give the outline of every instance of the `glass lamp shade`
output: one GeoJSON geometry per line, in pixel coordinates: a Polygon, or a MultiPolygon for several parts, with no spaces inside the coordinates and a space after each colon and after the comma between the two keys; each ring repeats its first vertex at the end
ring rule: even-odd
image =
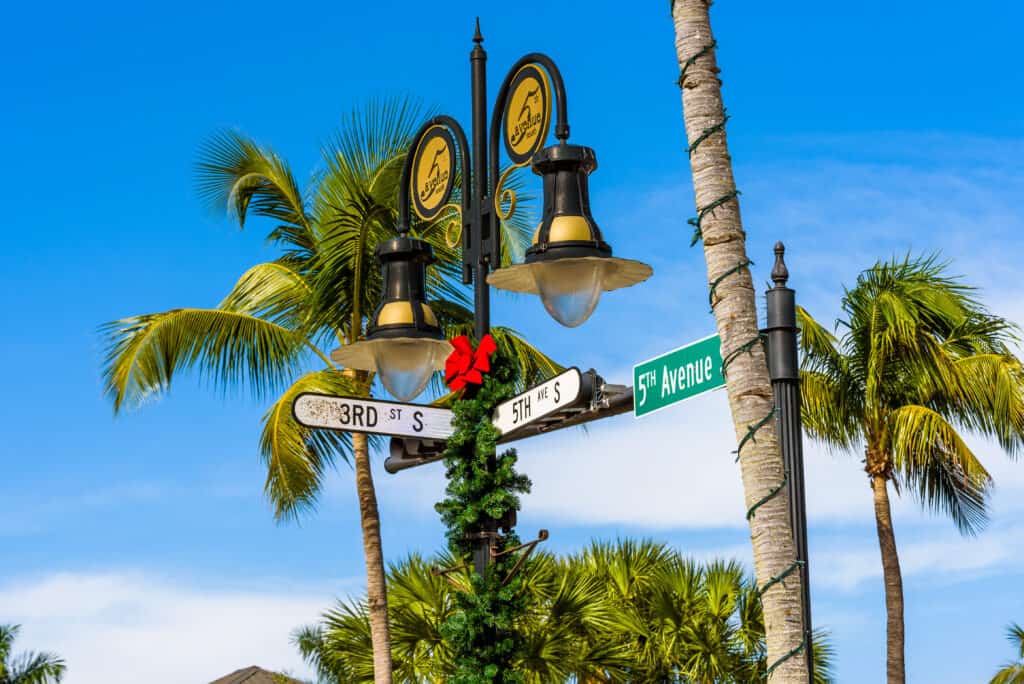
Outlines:
{"type": "Polygon", "coordinates": [[[602,290],[604,265],[600,259],[571,259],[534,263],[532,269],[538,293],[546,310],[558,322],[567,327],[577,327],[588,319],[597,306],[602,290]]]}
{"type": "Polygon", "coordinates": [[[443,368],[451,347],[442,333],[435,315],[425,300],[425,268],[433,259],[432,250],[426,242],[404,236],[379,244],[376,253],[381,262],[383,284],[382,301],[368,322],[366,338],[331,351],[331,358],[342,366],[377,373],[386,390],[399,401],[410,401],[424,390],[433,372],[443,368]]]}
{"type": "Polygon", "coordinates": [[[419,395],[426,387],[439,361],[438,355],[444,353],[444,347],[419,340],[409,338],[380,340],[375,344],[374,359],[379,378],[387,391],[398,400],[404,402],[410,401],[419,395]]]}

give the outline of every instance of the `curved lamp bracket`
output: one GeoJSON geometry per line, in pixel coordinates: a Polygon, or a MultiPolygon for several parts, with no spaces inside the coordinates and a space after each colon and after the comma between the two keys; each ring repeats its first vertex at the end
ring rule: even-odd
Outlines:
{"type": "Polygon", "coordinates": [[[508,220],[516,211],[516,192],[504,186],[513,171],[529,165],[533,155],[543,147],[550,128],[552,103],[554,98],[556,117],[555,134],[560,143],[565,143],[569,135],[565,89],[561,73],[551,58],[541,53],[529,53],[518,60],[509,71],[499,89],[491,118],[488,157],[490,164],[489,186],[492,190],[493,207],[496,218],[490,233],[492,235],[490,261],[494,268],[500,267],[500,221],[508,220]],[[502,140],[512,165],[499,174],[499,144],[502,140]]]}

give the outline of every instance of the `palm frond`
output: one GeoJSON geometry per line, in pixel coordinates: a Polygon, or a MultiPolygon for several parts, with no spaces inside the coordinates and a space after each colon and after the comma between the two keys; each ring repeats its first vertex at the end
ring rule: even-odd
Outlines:
{"type": "Polygon", "coordinates": [[[225,310],[249,314],[293,330],[304,329],[312,317],[312,290],[303,275],[285,260],[256,264],[244,273],[218,308],[225,310]]]}
{"type": "Polygon", "coordinates": [[[259,145],[239,132],[227,130],[214,135],[202,146],[197,164],[197,189],[200,196],[215,210],[233,216],[243,228],[247,215],[251,214],[275,220],[278,224],[268,238],[284,246],[295,254],[307,257],[316,252],[316,235],[306,210],[304,197],[287,163],[272,151],[259,145]]]}
{"type": "Polygon", "coordinates": [[[987,353],[968,356],[955,361],[957,384],[948,391],[937,394],[933,401],[970,428],[982,434],[995,438],[1006,452],[1012,456],[1018,456],[1024,449],[1024,368],[1018,359],[1007,353],[987,353]]]}
{"type": "Polygon", "coordinates": [[[359,396],[361,392],[352,379],[340,371],[329,369],[305,374],[297,380],[280,396],[263,417],[264,424],[260,442],[260,451],[268,472],[265,491],[274,508],[276,519],[296,519],[301,513],[314,507],[324,473],[339,457],[347,461],[351,450],[351,433],[326,430],[310,430],[296,422],[292,413],[292,404],[300,393],[309,392],[343,396],[359,396]]]}
{"type": "Polygon", "coordinates": [[[298,649],[304,660],[316,670],[320,672],[322,668],[322,664],[320,658],[320,652],[322,648],[323,636],[323,627],[320,625],[304,625],[294,630],[291,636],[291,641],[298,649]]]}
{"type": "Polygon", "coordinates": [[[372,314],[379,301],[382,284],[380,266],[374,255],[377,244],[394,236],[393,212],[390,206],[377,204],[366,192],[356,188],[349,188],[351,197],[345,204],[322,216],[321,225],[323,234],[318,255],[313,266],[315,273],[312,283],[318,303],[316,309],[323,325],[329,325],[345,331],[349,340],[354,341],[361,336],[364,319],[372,314]]]}
{"type": "Polygon", "coordinates": [[[837,348],[839,343],[838,339],[813,318],[803,307],[796,306],[800,348],[805,368],[837,374],[844,367],[843,358],[837,348]]]}
{"type": "Polygon", "coordinates": [[[814,666],[814,684],[830,684],[835,681],[835,661],[836,653],[830,632],[822,629],[815,629],[813,635],[812,642],[814,666]]]}
{"type": "Polygon", "coordinates": [[[54,654],[46,653],[25,652],[15,658],[6,668],[5,684],[44,684],[59,683],[66,671],[66,666],[64,660],[54,654]]]}
{"type": "Polygon", "coordinates": [[[948,421],[930,408],[908,404],[891,413],[888,431],[890,437],[889,448],[897,477],[902,483],[912,488],[926,507],[949,515],[963,534],[975,534],[987,521],[987,500],[991,483],[991,476],[948,421]]]}
{"type": "MultiPolygon", "coordinates": [[[[327,204],[344,205],[348,199],[347,190],[353,187],[360,187],[368,191],[379,204],[394,205],[397,193],[398,177],[406,153],[416,131],[431,114],[416,101],[408,98],[386,98],[372,101],[353,110],[343,118],[337,134],[324,149],[323,155],[327,171],[321,187],[330,198],[327,204]]],[[[318,205],[326,196],[317,198],[318,205]]]]}
{"type": "Polygon", "coordinates": [[[174,309],[165,312],[135,316],[111,322],[100,327],[107,346],[102,373],[105,385],[105,394],[113,400],[115,412],[126,406],[142,404],[149,397],[167,390],[176,371],[195,368],[210,381],[224,389],[248,386],[258,398],[286,385],[300,364],[306,340],[287,328],[247,313],[218,309],[174,309]]]}
{"type": "MultiPolygon", "coordinates": [[[[20,630],[20,625],[10,624],[0,624],[0,668],[6,663],[11,653],[13,646],[13,642],[15,641],[20,630]]],[[[2,668],[0,674],[3,674],[2,668]]]]}
{"type": "Polygon", "coordinates": [[[1024,627],[1016,623],[1011,623],[1007,629],[1007,637],[1013,646],[1014,645],[1018,652],[1018,657],[1024,659],[1024,627]]]}
{"type": "Polygon", "coordinates": [[[337,607],[324,614],[319,641],[309,641],[309,645],[313,650],[316,657],[310,659],[317,664],[321,675],[346,684],[373,683],[373,670],[372,647],[368,616],[364,604],[340,603],[337,607]]]}
{"type": "Polygon", "coordinates": [[[1006,663],[1000,670],[990,681],[989,684],[1024,684],[1024,664],[1018,663],[1006,663]]]}
{"type": "Polygon", "coordinates": [[[857,402],[859,396],[843,384],[841,380],[821,371],[802,370],[800,375],[801,379],[801,413],[804,426],[812,437],[838,449],[853,449],[861,439],[861,426],[860,419],[863,409],[857,402]]]}

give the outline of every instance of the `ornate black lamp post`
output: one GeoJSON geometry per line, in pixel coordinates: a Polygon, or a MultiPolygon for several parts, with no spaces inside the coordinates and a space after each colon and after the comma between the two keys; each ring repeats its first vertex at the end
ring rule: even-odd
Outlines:
{"type": "Polygon", "coordinates": [[[809,567],[801,412],[801,384],[798,351],[798,331],[796,314],[795,291],[787,286],[789,272],[784,261],[785,246],[779,241],[774,248],[776,260],[770,275],[775,285],[766,292],[767,308],[767,325],[763,332],[766,339],[767,358],[777,412],[778,437],[789,485],[790,520],[794,538],[796,561],[799,565],[802,595],[802,621],[807,647],[805,655],[808,671],[808,682],[813,681],[814,664],[813,659],[809,567]]]}
{"type": "MultiPolygon", "coordinates": [[[[639,262],[614,257],[589,211],[588,176],[598,167],[593,149],[570,144],[566,97],[561,74],[551,58],[539,53],[527,54],[515,63],[500,86],[488,129],[486,93],[486,57],[478,21],[471,53],[472,149],[460,124],[450,116],[436,116],[424,124],[413,139],[400,180],[398,237],[377,247],[384,270],[384,298],[372,320],[366,339],[333,352],[331,357],[345,366],[377,372],[387,390],[404,402],[421,393],[433,371],[442,368],[447,349],[433,314],[423,299],[425,267],[434,260],[429,245],[410,236],[409,204],[421,219],[432,220],[445,211],[458,214],[449,244],[462,243],[464,284],[474,284],[474,327],[478,341],[490,331],[490,285],[501,289],[538,294],[551,316],[571,328],[582,324],[593,311],[602,292],[636,284],[651,276],[651,267],[639,262]],[[516,212],[516,193],[503,186],[511,171],[529,165],[543,180],[543,215],[523,264],[501,267],[500,223],[516,212]],[[459,204],[449,203],[458,164],[461,169],[461,195],[459,204]],[[554,99],[556,145],[545,147],[554,99]],[[502,141],[512,165],[502,173],[499,164],[499,145],[502,141]]],[[[473,564],[482,575],[490,559],[498,522],[490,519],[482,532],[473,564]]]]}

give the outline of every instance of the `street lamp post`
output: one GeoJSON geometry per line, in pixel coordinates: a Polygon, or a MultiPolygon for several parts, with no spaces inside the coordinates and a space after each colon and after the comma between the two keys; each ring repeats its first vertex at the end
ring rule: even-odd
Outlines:
{"type": "MultiPolygon", "coordinates": [[[[377,247],[384,270],[384,301],[375,313],[364,340],[334,351],[332,357],[343,365],[378,372],[386,389],[404,402],[422,392],[432,372],[444,366],[440,351],[444,340],[432,311],[424,300],[424,272],[433,259],[429,245],[411,236],[410,206],[420,219],[431,220],[446,212],[459,214],[449,245],[462,244],[462,281],[474,285],[474,332],[479,341],[490,331],[490,287],[539,295],[549,313],[567,328],[582,325],[594,309],[602,292],[632,285],[647,279],[653,270],[644,263],[613,257],[589,209],[588,175],[598,167],[593,149],[568,143],[569,129],[564,82],[556,65],[546,54],[528,53],[515,63],[500,86],[488,128],[486,92],[486,57],[478,19],[471,52],[472,149],[461,125],[452,116],[435,116],[424,124],[412,139],[399,184],[398,237],[377,247]],[[516,208],[516,193],[503,185],[513,170],[528,166],[543,179],[543,216],[523,263],[501,267],[501,222],[511,217],[516,208]],[[449,203],[456,177],[456,161],[461,169],[460,203],[449,203]],[[545,147],[554,100],[556,145],[545,147]],[[498,158],[501,142],[512,164],[502,173],[498,158]]],[[[480,532],[474,555],[474,570],[483,575],[491,559],[499,521],[488,519],[480,532]]]]}
{"type": "Polygon", "coordinates": [[[796,316],[795,291],[787,286],[789,273],[784,261],[785,246],[779,241],[774,248],[776,258],[771,274],[774,286],[766,292],[767,306],[767,325],[763,332],[766,336],[766,350],[775,403],[778,411],[778,437],[789,485],[790,520],[801,583],[802,626],[806,645],[805,655],[808,671],[808,682],[813,682],[813,635],[811,614],[804,468],[801,411],[801,384],[798,354],[798,330],[796,316]]]}

